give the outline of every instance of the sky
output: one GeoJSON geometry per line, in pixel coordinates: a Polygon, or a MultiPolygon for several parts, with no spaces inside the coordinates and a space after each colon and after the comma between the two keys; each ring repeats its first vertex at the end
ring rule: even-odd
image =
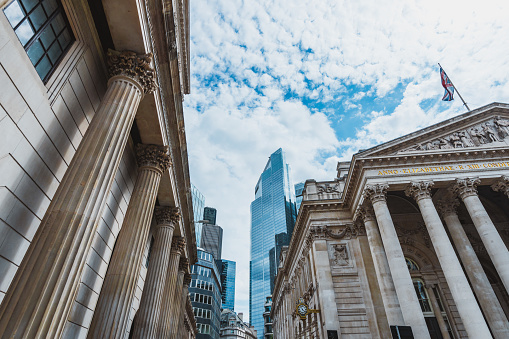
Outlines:
{"type": "Polygon", "coordinates": [[[249,317],[250,204],[254,199],[254,188],[270,154],[282,146],[290,163],[294,184],[308,179],[331,180],[335,178],[337,161],[350,161],[355,153],[465,112],[465,108],[457,96],[453,102],[443,102],[438,63],[443,67],[471,109],[495,102],[509,103],[509,5],[506,0],[463,1],[409,0],[290,0],[191,0],[191,93],[185,97],[184,110],[191,178],[194,185],[205,195],[205,204],[218,210],[217,223],[224,228],[223,257],[237,262],[235,310],[249,317]]]}

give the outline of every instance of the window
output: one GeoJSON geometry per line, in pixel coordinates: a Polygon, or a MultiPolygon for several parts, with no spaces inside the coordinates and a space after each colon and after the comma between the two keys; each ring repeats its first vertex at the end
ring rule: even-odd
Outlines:
{"type": "Polygon", "coordinates": [[[4,9],[4,13],[24,48],[41,79],[46,82],[54,69],[74,40],[73,35],[71,31],[61,4],[59,0],[15,0],[4,9]]]}
{"type": "Polygon", "coordinates": [[[407,258],[405,258],[406,263],[409,270],[410,271],[419,271],[419,267],[415,261],[411,259],[407,258]]]}
{"type": "Polygon", "coordinates": [[[425,289],[424,284],[420,279],[417,279],[413,281],[413,284],[418,298],[421,309],[424,312],[432,312],[432,311],[427,292],[425,289]]]}

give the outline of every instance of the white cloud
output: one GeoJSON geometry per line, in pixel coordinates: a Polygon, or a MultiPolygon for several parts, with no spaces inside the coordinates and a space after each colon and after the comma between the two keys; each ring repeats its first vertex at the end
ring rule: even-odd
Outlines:
{"type": "Polygon", "coordinates": [[[330,179],[334,177],[337,160],[349,160],[353,153],[461,113],[464,109],[458,99],[446,104],[439,102],[442,92],[436,62],[441,62],[472,108],[496,101],[509,102],[509,47],[505,42],[509,33],[509,8],[504,0],[484,0],[482,5],[474,1],[400,0],[381,1],[273,0],[246,1],[236,0],[191,1],[192,67],[192,94],[185,99],[185,113],[192,181],[206,195],[207,205],[218,208],[218,223],[224,227],[224,257],[237,261],[237,310],[248,314],[249,246],[249,206],[254,197],[254,187],[269,155],[279,147],[284,147],[296,182],[307,178],[330,179]],[[350,114],[360,121],[348,136],[336,135],[332,127],[336,123],[345,123],[344,114],[350,114]],[[338,112],[317,111],[304,105],[310,100],[316,104],[333,102],[338,112]],[[396,106],[384,104],[394,95],[403,95],[396,106]],[[352,87],[362,88],[362,92],[350,92],[352,87]],[[363,104],[372,97],[370,106],[363,104]]]}

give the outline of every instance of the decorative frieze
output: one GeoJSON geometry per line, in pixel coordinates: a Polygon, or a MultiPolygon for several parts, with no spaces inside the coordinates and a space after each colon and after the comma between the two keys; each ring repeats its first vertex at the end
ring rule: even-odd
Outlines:
{"type": "Polygon", "coordinates": [[[121,52],[109,49],[108,52],[108,59],[109,73],[110,77],[119,76],[125,76],[137,82],[143,89],[145,95],[154,91],[156,87],[155,80],[155,74],[154,70],[150,65],[153,57],[152,53],[140,55],[131,51],[121,51],[121,52]]]}
{"type": "Polygon", "coordinates": [[[320,193],[341,193],[339,189],[339,184],[333,184],[326,183],[322,184],[317,184],[317,192],[320,193]]]}
{"type": "Polygon", "coordinates": [[[433,187],[434,183],[431,181],[422,181],[420,182],[413,182],[406,188],[405,193],[408,197],[411,197],[417,201],[422,200],[420,199],[426,198],[431,199],[431,188],[433,187]]]}
{"type": "Polygon", "coordinates": [[[336,227],[344,227],[340,231],[336,233],[331,230],[332,226],[326,226],[328,225],[320,226],[315,226],[310,229],[310,233],[314,239],[337,239],[335,240],[344,239],[350,239],[355,238],[358,236],[365,235],[365,229],[363,225],[356,224],[352,223],[353,224],[349,224],[340,226],[333,226],[336,227]]]}
{"type": "Polygon", "coordinates": [[[477,196],[477,187],[480,183],[480,178],[462,178],[460,179],[456,179],[456,183],[449,187],[449,191],[463,199],[470,196],[477,196]]]}
{"type": "Polygon", "coordinates": [[[138,144],[136,148],[136,153],[138,165],[140,167],[151,167],[155,168],[163,173],[171,164],[170,158],[168,154],[168,146],[148,145],[142,144],[138,144]]]}
{"type": "Polygon", "coordinates": [[[492,146],[493,143],[500,143],[509,136],[509,120],[498,117],[491,119],[486,122],[480,123],[463,130],[456,131],[446,136],[437,138],[423,143],[419,143],[412,146],[397,153],[402,153],[418,151],[422,151],[446,149],[453,149],[475,147],[486,145],[492,146]]]}

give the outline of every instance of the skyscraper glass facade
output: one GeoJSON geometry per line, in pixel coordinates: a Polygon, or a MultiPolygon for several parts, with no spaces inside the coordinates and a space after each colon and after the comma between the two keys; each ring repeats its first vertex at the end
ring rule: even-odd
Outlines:
{"type": "Polygon", "coordinates": [[[216,261],[211,254],[199,248],[197,252],[198,256],[198,260],[195,264],[191,266],[191,273],[192,279],[189,287],[189,291],[198,330],[197,339],[219,339],[220,320],[221,312],[221,293],[220,276],[219,271],[216,265],[216,261]]]}
{"type": "Polygon", "coordinates": [[[203,220],[203,214],[205,202],[205,198],[203,194],[191,183],[192,202],[193,206],[194,221],[197,246],[201,246],[200,245],[202,230],[202,225],[199,221],[203,220]]]}
{"type": "Polygon", "coordinates": [[[222,259],[221,284],[222,308],[227,309],[234,310],[235,296],[235,286],[236,266],[236,262],[228,260],[222,259]]]}
{"type": "Polygon", "coordinates": [[[250,322],[257,331],[258,338],[264,338],[264,320],[263,315],[266,296],[272,294],[275,274],[277,273],[277,260],[276,256],[280,251],[281,247],[287,245],[292,234],[296,219],[295,196],[294,186],[290,177],[290,169],[286,161],[283,149],[279,149],[271,155],[255,188],[255,199],[251,204],[251,250],[250,273],[250,322]]]}
{"type": "Polygon", "coordinates": [[[305,182],[303,182],[295,184],[295,188],[296,204],[296,208],[298,214],[298,210],[299,211],[301,203],[303,199],[303,192],[305,184],[305,182]]]}
{"type": "Polygon", "coordinates": [[[216,224],[216,220],[217,210],[214,208],[209,207],[205,207],[204,210],[203,215],[203,219],[208,221],[208,223],[214,225],[216,224]]]}
{"type": "Polygon", "coordinates": [[[223,230],[220,226],[207,224],[203,224],[202,229],[201,243],[201,247],[206,251],[212,254],[216,260],[220,260],[222,253],[222,248],[223,230]]]}

